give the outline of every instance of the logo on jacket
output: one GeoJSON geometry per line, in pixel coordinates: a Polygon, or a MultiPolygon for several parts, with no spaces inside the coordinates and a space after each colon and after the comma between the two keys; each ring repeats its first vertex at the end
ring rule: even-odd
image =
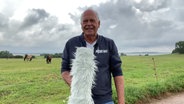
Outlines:
{"type": "Polygon", "coordinates": [[[102,53],[108,53],[108,50],[98,50],[100,49],[96,50],[96,53],[99,53],[97,54],[102,53]]]}

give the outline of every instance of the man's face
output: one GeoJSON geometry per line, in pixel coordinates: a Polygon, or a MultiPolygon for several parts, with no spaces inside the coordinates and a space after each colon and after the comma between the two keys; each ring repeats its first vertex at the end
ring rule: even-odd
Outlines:
{"type": "Polygon", "coordinates": [[[81,22],[81,27],[83,31],[86,36],[93,36],[97,35],[97,32],[100,25],[100,21],[99,21],[97,16],[96,13],[92,12],[94,11],[87,10],[89,11],[85,11],[82,17],[81,22]]]}

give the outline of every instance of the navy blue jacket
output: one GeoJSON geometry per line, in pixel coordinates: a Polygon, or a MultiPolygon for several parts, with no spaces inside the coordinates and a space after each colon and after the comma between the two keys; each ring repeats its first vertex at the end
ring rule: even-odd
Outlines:
{"type": "MultiPolygon", "coordinates": [[[[112,101],[112,92],[111,75],[112,73],[113,77],[122,75],[121,63],[122,63],[118,53],[117,48],[113,40],[102,36],[98,34],[98,38],[96,43],[94,46],[94,55],[96,56],[95,60],[97,61],[97,65],[98,69],[97,74],[96,72],[95,86],[92,90],[93,97],[95,104],[101,104],[110,101],[112,101]]],[[[67,41],[67,42],[64,49],[62,57],[62,67],[61,72],[68,71],[72,70],[71,69],[71,60],[75,58],[74,55],[74,54],[76,51],[76,47],[86,47],[86,43],[84,39],[84,35],[82,33],[82,35],[74,37],[67,41]]]]}

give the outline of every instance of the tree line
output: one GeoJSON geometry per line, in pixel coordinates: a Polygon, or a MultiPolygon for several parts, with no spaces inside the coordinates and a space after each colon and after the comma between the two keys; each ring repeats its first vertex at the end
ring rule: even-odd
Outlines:
{"type": "Polygon", "coordinates": [[[40,54],[40,56],[44,56],[45,59],[48,55],[49,55],[53,58],[61,58],[62,54],[63,53],[54,53],[56,54],[40,54]]]}
{"type": "MultiPolygon", "coordinates": [[[[171,52],[174,53],[184,54],[184,41],[179,41],[175,43],[175,49],[171,52]]],[[[8,51],[7,50],[5,51],[0,51],[0,58],[23,58],[23,56],[19,55],[14,55],[8,51]]],[[[53,54],[40,54],[40,56],[44,56],[45,59],[47,55],[49,55],[53,58],[61,58],[62,54],[63,53],[57,53],[53,54]]],[[[35,59],[35,56],[34,57],[35,59]]]]}
{"type": "Polygon", "coordinates": [[[8,51],[0,51],[0,58],[23,58],[23,56],[18,55],[14,56],[13,54],[8,51]]]}
{"type": "Polygon", "coordinates": [[[171,52],[174,53],[184,54],[184,41],[179,41],[175,43],[175,49],[171,52]]]}
{"type": "MultiPolygon", "coordinates": [[[[6,50],[4,51],[0,51],[0,58],[22,58],[25,56],[19,55],[14,55],[8,51],[6,50]]],[[[48,55],[49,55],[53,58],[61,58],[62,53],[56,53],[54,54],[40,54],[40,56],[44,56],[45,59],[48,55]]],[[[34,58],[35,58],[34,54],[33,57],[34,58]]]]}

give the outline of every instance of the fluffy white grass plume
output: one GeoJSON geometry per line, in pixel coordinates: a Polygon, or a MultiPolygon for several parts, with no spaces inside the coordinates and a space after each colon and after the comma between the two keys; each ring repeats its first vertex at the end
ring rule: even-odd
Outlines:
{"type": "Polygon", "coordinates": [[[91,88],[95,85],[94,79],[95,80],[96,71],[97,69],[96,64],[94,59],[95,57],[93,53],[93,50],[90,49],[85,47],[78,47],[75,54],[75,59],[73,60],[71,74],[72,78],[71,89],[71,94],[69,98],[68,104],[94,104],[94,102],[92,98],[91,88]]]}

